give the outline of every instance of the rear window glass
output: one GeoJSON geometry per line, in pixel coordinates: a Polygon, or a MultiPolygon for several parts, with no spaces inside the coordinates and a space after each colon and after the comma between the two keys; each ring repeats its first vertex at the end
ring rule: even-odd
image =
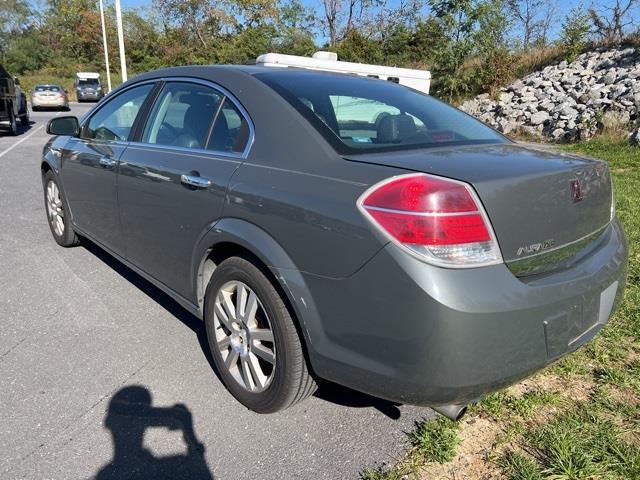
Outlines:
{"type": "Polygon", "coordinates": [[[39,92],[57,92],[61,90],[61,87],[54,85],[39,85],[34,88],[34,91],[39,92]]]}
{"type": "Polygon", "coordinates": [[[418,91],[386,81],[346,75],[327,75],[309,72],[270,72],[258,74],[255,76],[275,90],[314,125],[318,130],[339,152],[344,154],[456,145],[467,145],[487,143],[503,143],[507,141],[503,136],[459,110],[418,91]]]}

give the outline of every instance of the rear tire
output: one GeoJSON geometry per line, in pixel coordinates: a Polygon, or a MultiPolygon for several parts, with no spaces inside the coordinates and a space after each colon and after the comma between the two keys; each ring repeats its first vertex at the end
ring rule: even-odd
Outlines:
{"type": "Polygon", "coordinates": [[[13,111],[13,106],[10,106],[9,115],[9,134],[13,136],[19,135],[18,134],[18,128],[16,119],[15,115],[13,111]]]}
{"type": "Polygon", "coordinates": [[[50,229],[56,243],[63,247],[72,247],[80,244],[80,240],[74,231],[68,214],[68,210],[55,176],[51,170],[46,172],[43,179],[45,208],[50,229]]]}
{"type": "Polygon", "coordinates": [[[26,127],[29,126],[30,122],[29,111],[28,106],[25,102],[24,109],[24,111],[21,117],[21,124],[26,127]]]}
{"type": "Polygon", "coordinates": [[[225,386],[236,399],[248,408],[259,413],[272,413],[289,407],[311,395],[317,388],[307,363],[299,335],[293,320],[281,296],[261,270],[244,258],[231,257],[217,266],[208,285],[205,298],[205,321],[209,346],[217,372],[225,386]]]}

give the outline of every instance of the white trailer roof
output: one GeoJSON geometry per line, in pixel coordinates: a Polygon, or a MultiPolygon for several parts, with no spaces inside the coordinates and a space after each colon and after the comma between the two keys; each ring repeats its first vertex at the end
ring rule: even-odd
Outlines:
{"type": "Polygon", "coordinates": [[[79,72],[75,74],[78,79],[97,79],[101,76],[100,75],[99,73],[91,72],[79,72]]]}
{"type": "Polygon", "coordinates": [[[356,73],[366,75],[374,75],[388,77],[400,77],[424,80],[430,80],[431,76],[430,72],[426,70],[410,69],[340,61],[337,60],[337,55],[331,52],[316,52],[311,58],[307,57],[273,53],[269,53],[261,55],[256,59],[256,64],[268,66],[294,67],[345,73],[356,73]]]}

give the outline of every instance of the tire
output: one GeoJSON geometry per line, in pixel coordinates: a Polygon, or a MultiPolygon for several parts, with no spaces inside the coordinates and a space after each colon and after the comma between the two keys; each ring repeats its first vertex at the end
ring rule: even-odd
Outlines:
{"type": "Polygon", "coordinates": [[[9,115],[9,134],[13,136],[19,135],[18,134],[18,128],[17,124],[16,117],[13,111],[13,106],[10,106],[9,115]]]}
{"type": "Polygon", "coordinates": [[[205,322],[209,346],[217,372],[225,386],[238,401],[248,408],[259,413],[272,413],[289,407],[311,395],[317,388],[310,371],[296,326],[281,296],[261,270],[244,258],[231,257],[220,264],[215,270],[208,285],[205,298],[205,322]],[[256,297],[253,318],[227,314],[237,308],[236,301],[242,288],[246,294],[244,304],[240,309],[246,314],[248,307],[252,302],[252,292],[256,297]],[[236,305],[231,308],[224,308],[224,297],[236,305]],[[229,369],[225,364],[225,360],[230,363],[229,369]],[[233,315],[237,322],[232,321],[233,315]]]}
{"type": "Polygon", "coordinates": [[[80,240],[73,230],[70,220],[68,213],[67,215],[68,210],[55,176],[51,170],[46,172],[43,178],[45,209],[47,216],[47,220],[52,234],[57,244],[63,247],[72,247],[80,244],[80,240]]]}
{"type": "Polygon", "coordinates": [[[21,125],[26,127],[29,126],[30,122],[29,111],[27,104],[25,103],[24,107],[24,111],[21,117],[21,125]]]}

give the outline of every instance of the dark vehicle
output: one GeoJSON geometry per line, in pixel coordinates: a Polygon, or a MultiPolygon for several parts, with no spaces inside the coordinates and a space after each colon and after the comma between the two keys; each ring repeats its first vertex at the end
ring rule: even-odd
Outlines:
{"type": "Polygon", "coordinates": [[[427,405],[455,419],[469,402],[528,375],[584,344],[604,326],[623,294],[628,253],[625,235],[614,213],[611,179],[606,163],[572,155],[528,148],[515,144],[469,116],[426,95],[390,82],[338,74],[252,66],[172,68],[144,74],[116,89],[79,122],[75,117],[57,117],[48,124],[48,132],[57,135],[44,149],[42,172],[46,206],[53,237],[62,246],[77,245],[80,237],[89,238],[164,291],[205,322],[213,360],[226,387],[241,403],[258,412],[273,412],[296,403],[313,392],[318,377],[397,402],[427,405]]]}
{"type": "Polygon", "coordinates": [[[104,97],[104,91],[101,83],[99,74],[91,72],[78,72],[76,74],[75,85],[76,95],[78,102],[92,101],[96,102],[104,97]]]}
{"type": "Polygon", "coordinates": [[[69,110],[69,101],[67,91],[62,87],[58,85],[45,84],[41,85],[36,85],[31,92],[31,100],[32,110],[35,111],[45,108],[54,108],[58,109],[69,110]]]}
{"type": "Polygon", "coordinates": [[[20,80],[16,77],[12,77],[0,64],[0,125],[6,128],[11,135],[18,135],[18,126],[17,121],[19,120],[23,126],[28,126],[30,121],[29,118],[29,112],[25,95],[20,86],[20,80]]]}

